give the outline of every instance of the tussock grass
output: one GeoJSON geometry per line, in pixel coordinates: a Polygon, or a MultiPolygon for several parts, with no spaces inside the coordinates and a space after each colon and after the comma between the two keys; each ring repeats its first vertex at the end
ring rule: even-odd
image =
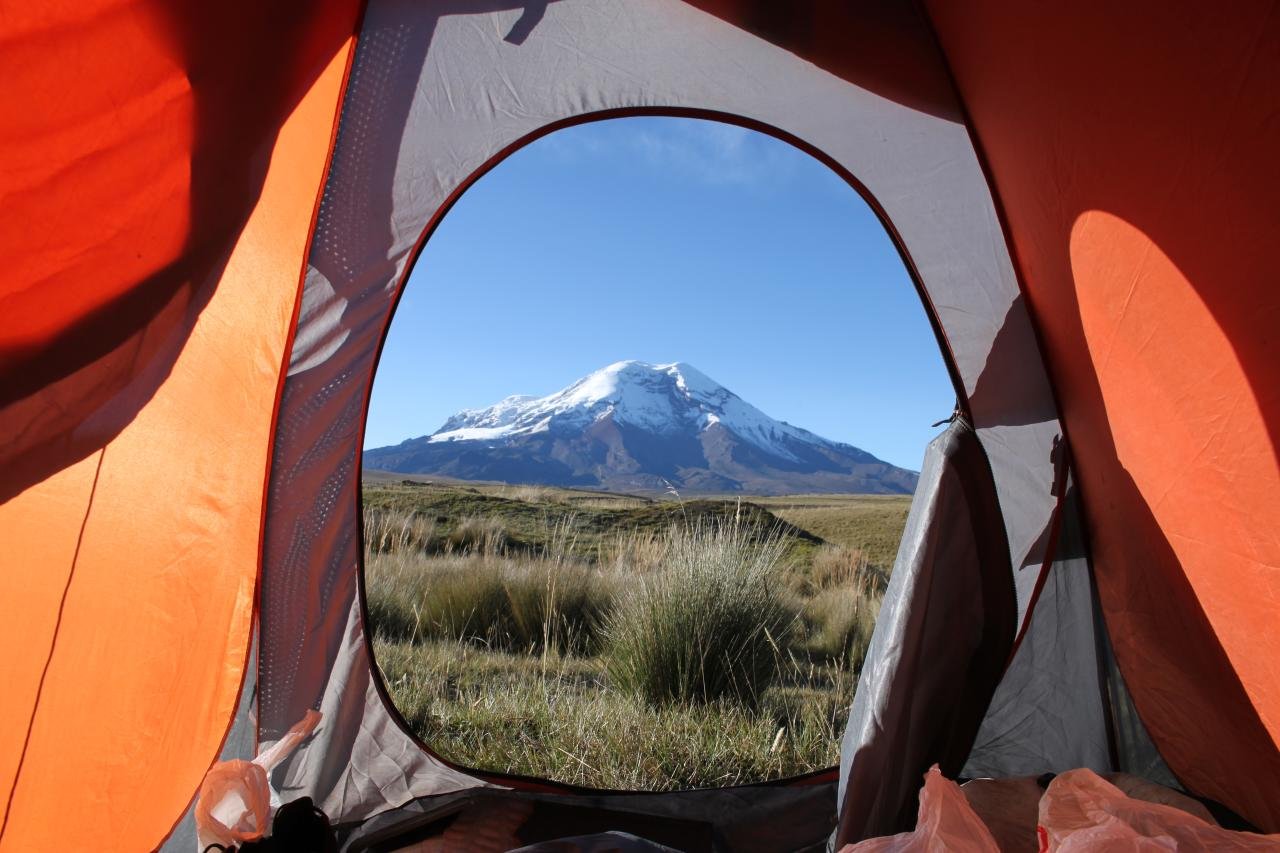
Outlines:
{"type": "Polygon", "coordinates": [[[807,651],[830,660],[843,660],[856,671],[861,669],[880,608],[881,596],[866,586],[846,586],[827,589],[804,604],[803,617],[810,629],[809,637],[804,646],[807,651]]]}
{"type": "Polygon", "coordinates": [[[568,502],[569,494],[564,490],[535,485],[513,485],[500,487],[497,493],[501,497],[513,500],[536,503],[548,503],[563,504],[568,502]]]}
{"type": "Polygon", "coordinates": [[[374,553],[389,553],[413,550],[428,551],[438,550],[443,541],[434,519],[415,512],[399,510],[365,509],[363,519],[363,525],[366,551],[374,553]]]}
{"type": "Polygon", "coordinates": [[[739,519],[758,531],[777,531],[787,543],[789,558],[803,559],[823,542],[812,533],[783,521],[757,503],[725,500],[654,501],[622,496],[553,490],[551,501],[534,500],[532,490],[522,492],[520,501],[506,496],[513,487],[402,485],[366,487],[363,495],[367,522],[374,513],[408,513],[435,520],[435,537],[423,546],[427,553],[443,553],[452,536],[452,550],[486,547],[474,533],[482,520],[491,519],[502,527],[502,548],[509,553],[536,553],[543,548],[548,532],[572,520],[576,558],[590,562],[604,556],[620,537],[639,531],[663,537],[672,524],[707,519],[739,519]],[[466,525],[474,532],[453,537],[455,530],[466,525]]]}
{"type": "Polygon", "coordinates": [[[508,539],[507,527],[500,518],[491,516],[463,516],[446,524],[432,516],[410,510],[379,508],[365,508],[364,515],[365,548],[367,553],[385,553],[418,552],[427,554],[480,553],[500,553],[506,550],[508,539]]]}
{"type": "Polygon", "coordinates": [[[465,516],[460,519],[444,539],[444,549],[446,553],[463,552],[494,554],[503,552],[507,543],[507,529],[500,519],[489,516],[479,517],[465,516]]]}
{"type": "Polygon", "coordinates": [[[606,551],[608,564],[611,571],[620,577],[635,578],[650,574],[660,569],[666,556],[668,547],[666,538],[649,531],[636,530],[620,534],[606,551]]]}
{"type": "Polygon", "coordinates": [[[546,649],[575,654],[591,653],[598,645],[605,613],[612,607],[614,593],[608,578],[586,567],[545,560],[518,562],[490,555],[467,555],[437,559],[429,563],[418,557],[402,554],[374,555],[365,563],[370,616],[376,636],[392,640],[445,639],[497,649],[538,653],[546,649]]]}
{"type": "Polygon", "coordinates": [[[807,572],[796,574],[792,583],[805,591],[801,610],[806,629],[806,638],[801,645],[806,652],[830,660],[843,660],[856,671],[861,668],[887,584],[887,576],[870,563],[865,552],[856,548],[827,545],[817,552],[807,572]]]}
{"type": "Polygon", "coordinates": [[[422,570],[422,559],[413,554],[404,552],[382,553],[370,551],[366,543],[365,568],[365,582],[366,604],[370,621],[370,630],[375,636],[403,640],[412,640],[429,635],[422,628],[422,604],[427,598],[431,580],[431,574],[422,570]]]}
{"type": "Polygon", "coordinates": [[[776,677],[783,648],[788,645],[796,617],[782,592],[779,569],[785,546],[778,535],[760,535],[743,524],[721,521],[674,528],[666,543],[661,571],[637,579],[607,621],[608,672],[616,685],[651,704],[737,702],[752,709],[776,677]]]}
{"type": "Polygon", "coordinates": [[[603,511],[635,509],[652,505],[654,501],[642,498],[624,498],[617,496],[598,497],[584,496],[571,496],[564,501],[577,509],[584,510],[599,510],[603,511]]]}
{"type": "Polygon", "coordinates": [[[815,590],[826,590],[834,587],[845,586],[861,579],[869,571],[869,561],[866,554],[862,549],[836,545],[825,545],[814,554],[808,576],[809,583],[815,590]]]}

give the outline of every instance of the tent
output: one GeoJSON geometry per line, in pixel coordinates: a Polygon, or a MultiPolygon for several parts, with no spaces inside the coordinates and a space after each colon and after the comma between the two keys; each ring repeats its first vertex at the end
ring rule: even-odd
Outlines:
{"type": "Polygon", "coordinates": [[[89,0],[9,5],[0,21],[0,218],[0,683],[0,850],[191,848],[194,797],[211,765],[268,748],[311,709],[323,714],[316,732],[271,773],[278,794],[313,797],[353,848],[483,802],[518,802],[540,816],[542,839],[613,827],[692,849],[792,850],[894,831],[910,816],[923,769],[937,761],[949,775],[1016,775],[1082,767],[1125,769],[1219,801],[1264,830],[1280,831],[1280,295],[1273,264],[1280,219],[1280,25],[1272,3],[1085,3],[706,0],[386,0],[270,3],[89,0]],[[715,118],[772,133],[819,157],[865,196],[884,221],[918,286],[957,387],[961,416],[929,450],[890,591],[856,695],[839,770],[769,786],[672,794],[583,791],[455,767],[409,735],[372,666],[360,592],[359,447],[379,347],[412,260],[452,202],[488,168],[533,138],[572,123],[641,113],[715,118]]]}

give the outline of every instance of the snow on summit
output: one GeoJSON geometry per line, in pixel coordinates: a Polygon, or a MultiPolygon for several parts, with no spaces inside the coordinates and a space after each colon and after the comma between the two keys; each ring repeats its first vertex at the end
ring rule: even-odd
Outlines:
{"type": "Polygon", "coordinates": [[[429,439],[430,443],[465,441],[495,442],[561,428],[579,430],[609,416],[616,423],[659,434],[699,431],[718,425],[769,453],[791,459],[795,458],[788,446],[790,441],[827,445],[835,444],[807,431],[773,419],[687,363],[652,364],[631,360],[610,364],[545,397],[512,396],[484,409],[463,410],[448,419],[429,439]]]}

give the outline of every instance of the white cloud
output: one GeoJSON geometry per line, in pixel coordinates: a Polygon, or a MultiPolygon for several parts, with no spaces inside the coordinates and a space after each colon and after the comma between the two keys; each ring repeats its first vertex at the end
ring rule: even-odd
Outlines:
{"type": "Polygon", "coordinates": [[[542,141],[546,149],[565,159],[627,156],[634,157],[652,169],[675,173],[683,178],[716,185],[750,185],[772,182],[788,175],[795,160],[780,147],[785,144],[752,130],[718,121],[682,119],[629,119],[590,124],[551,134],[542,141]]]}

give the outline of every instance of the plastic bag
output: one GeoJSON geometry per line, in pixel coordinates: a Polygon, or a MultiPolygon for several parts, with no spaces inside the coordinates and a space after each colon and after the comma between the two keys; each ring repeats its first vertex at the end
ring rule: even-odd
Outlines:
{"type": "Polygon", "coordinates": [[[940,853],[947,851],[958,853],[1000,853],[991,832],[970,806],[965,795],[956,783],[943,777],[936,763],[925,775],[925,780],[919,796],[919,807],[916,827],[913,831],[892,836],[868,839],[842,848],[840,853],[940,853]]]}
{"type": "Polygon", "coordinates": [[[1038,853],[1037,828],[1039,803],[1044,790],[1035,777],[1027,777],[981,778],[968,781],[960,787],[970,806],[988,828],[1002,853],[1038,853]]]}
{"type": "Polygon", "coordinates": [[[273,768],[287,757],[299,744],[313,733],[321,718],[320,711],[308,710],[302,719],[275,744],[251,761],[233,760],[217,763],[209,770],[201,784],[195,809],[197,833],[201,850],[214,843],[226,846],[236,846],[262,837],[267,828],[270,809],[270,791],[268,775],[273,768]]]}
{"type": "Polygon", "coordinates": [[[1049,785],[1039,804],[1038,832],[1040,853],[1073,853],[1077,851],[1143,851],[1280,851],[1280,835],[1262,835],[1226,830],[1174,806],[1130,798],[1118,788],[1087,769],[1077,769],[1057,776],[1049,785]]]}
{"type": "Polygon", "coordinates": [[[208,771],[201,785],[195,811],[198,838],[202,849],[213,843],[230,846],[260,837],[267,822],[270,802],[267,774],[264,768],[255,762],[242,760],[231,760],[217,763],[208,771]]]}

